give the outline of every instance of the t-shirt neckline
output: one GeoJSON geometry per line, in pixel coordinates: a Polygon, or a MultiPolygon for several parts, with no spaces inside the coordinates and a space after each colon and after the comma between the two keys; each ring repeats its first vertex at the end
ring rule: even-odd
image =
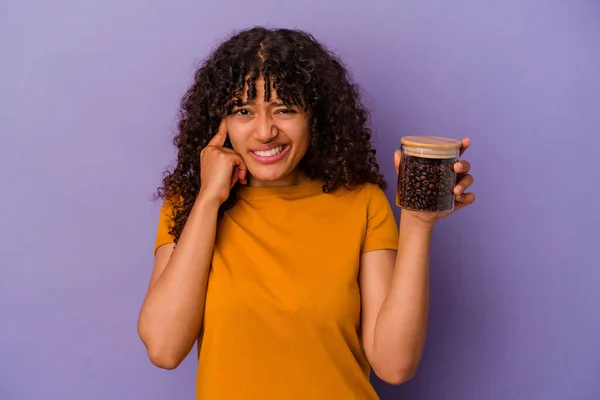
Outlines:
{"type": "Polygon", "coordinates": [[[280,196],[289,197],[301,197],[322,192],[323,181],[316,179],[307,178],[297,184],[282,186],[248,186],[242,185],[238,193],[243,198],[253,198],[276,197],[280,196]]]}

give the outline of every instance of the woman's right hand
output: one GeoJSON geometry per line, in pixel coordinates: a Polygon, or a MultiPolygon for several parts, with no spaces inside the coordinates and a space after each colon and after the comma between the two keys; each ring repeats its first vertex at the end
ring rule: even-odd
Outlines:
{"type": "Polygon", "coordinates": [[[222,120],[218,131],[205,148],[200,152],[200,195],[208,198],[218,200],[221,205],[229,196],[230,191],[237,181],[246,184],[246,177],[247,171],[246,166],[241,156],[233,150],[224,146],[227,136],[226,124],[222,120]]]}

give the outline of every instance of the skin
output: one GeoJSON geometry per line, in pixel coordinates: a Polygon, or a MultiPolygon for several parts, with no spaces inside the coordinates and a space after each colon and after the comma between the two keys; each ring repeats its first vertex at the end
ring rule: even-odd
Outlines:
{"type": "Polygon", "coordinates": [[[275,91],[271,91],[269,103],[264,101],[264,79],[257,79],[257,97],[252,101],[245,101],[243,105],[233,108],[233,114],[224,119],[226,130],[233,148],[241,157],[249,173],[249,186],[272,186],[293,185],[299,183],[304,177],[297,167],[303,157],[307,152],[310,142],[310,135],[307,115],[304,110],[298,107],[288,108],[279,100],[275,91]],[[276,163],[272,164],[265,164],[258,161],[251,155],[252,150],[263,150],[279,144],[289,147],[284,158],[276,163]]]}
{"type": "MultiPolygon", "coordinates": [[[[454,165],[454,169],[460,176],[454,190],[457,195],[454,211],[445,213],[425,213],[403,210],[400,219],[398,251],[382,250],[374,251],[364,254],[361,258],[359,282],[361,288],[363,341],[366,355],[375,373],[383,380],[391,384],[400,384],[412,379],[422,358],[427,330],[430,290],[430,253],[432,234],[437,220],[447,216],[473,203],[476,195],[464,192],[473,182],[473,177],[469,174],[470,164],[462,159],[454,165]]],[[[394,159],[395,168],[398,174],[401,152],[396,151],[394,159]]],[[[462,139],[461,154],[470,146],[469,139],[462,139]]]]}
{"type": "MultiPolygon", "coordinates": [[[[297,184],[306,178],[297,167],[308,148],[310,140],[306,112],[296,108],[290,110],[281,104],[273,92],[270,102],[265,102],[261,89],[265,86],[258,81],[256,100],[235,109],[233,114],[223,120],[218,132],[200,154],[202,186],[176,248],[173,244],[164,245],[157,250],[151,280],[138,322],[138,332],[147,349],[150,360],[157,366],[167,369],[176,368],[189,352],[197,339],[202,325],[206,288],[217,226],[218,207],[228,198],[230,189],[237,182],[257,186],[263,185],[284,186],[297,184]],[[263,164],[255,160],[251,151],[274,143],[289,146],[287,154],[277,163],[263,164]],[[228,136],[234,149],[223,147],[228,136]]],[[[456,202],[454,211],[446,213],[423,213],[402,210],[399,235],[398,251],[379,250],[366,253],[361,257],[359,279],[361,289],[363,342],[365,353],[375,373],[383,380],[391,384],[398,384],[408,381],[414,376],[423,354],[429,309],[430,252],[432,233],[437,221],[471,204],[475,199],[474,194],[465,192],[473,182],[468,161],[461,160],[453,166],[459,177],[455,190],[456,202]]],[[[469,139],[462,139],[461,155],[470,145],[469,139]]],[[[401,154],[397,151],[394,156],[394,164],[397,172],[401,154]]]]}

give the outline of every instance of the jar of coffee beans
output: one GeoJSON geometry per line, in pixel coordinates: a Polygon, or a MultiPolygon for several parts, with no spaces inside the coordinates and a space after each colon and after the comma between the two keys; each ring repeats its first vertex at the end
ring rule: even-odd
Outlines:
{"type": "Polygon", "coordinates": [[[454,195],[453,190],[456,183],[456,175],[453,166],[458,160],[461,145],[460,141],[448,138],[428,136],[406,136],[401,139],[401,146],[402,158],[399,168],[396,202],[399,207],[410,210],[430,212],[443,212],[452,211],[454,207],[454,195]]]}

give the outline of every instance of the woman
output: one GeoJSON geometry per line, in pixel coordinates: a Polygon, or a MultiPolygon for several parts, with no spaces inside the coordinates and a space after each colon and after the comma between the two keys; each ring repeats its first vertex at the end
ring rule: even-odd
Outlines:
{"type": "MultiPolygon", "coordinates": [[[[173,171],[167,173],[158,194],[165,199],[160,216],[151,282],[139,317],[138,332],[154,365],[172,370],[186,357],[197,339],[199,346],[198,399],[377,399],[369,380],[370,367],[383,380],[396,385],[411,379],[420,361],[425,341],[429,293],[429,254],[432,230],[437,219],[446,215],[403,211],[399,231],[383,189],[385,185],[371,145],[366,113],[343,65],[310,36],[299,31],[256,28],[237,34],[217,48],[196,74],[194,82],[182,101],[182,116],[174,143],[178,149],[178,162],[173,171]]],[[[467,161],[461,161],[454,165],[461,178],[457,187],[456,210],[473,202],[474,195],[462,193],[472,182],[467,161]]],[[[396,151],[394,162],[397,169],[400,155],[396,151]]],[[[465,138],[462,151],[470,145],[465,138]]]]}

